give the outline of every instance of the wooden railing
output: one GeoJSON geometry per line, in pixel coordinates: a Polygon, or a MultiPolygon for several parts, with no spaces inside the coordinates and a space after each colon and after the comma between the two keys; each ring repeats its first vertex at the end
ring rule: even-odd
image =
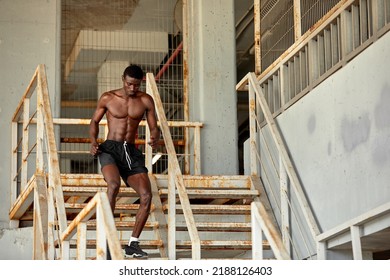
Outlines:
{"type": "MultiPolygon", "coordinates": [[[[316,237],[320,232],[316,221],[306,197],[295,169],[290,158],[287,148],[284,143],[278,127],[270,111],[263,92],[258,83],[254,73],[248,73],[247,76],[249,83],[249,102],[250,106],[249,110],[250,126],[250,165],[251,175],[260,176],[260,169],[262,165],[259,139],[262,132],[259,117],[260,112],[264,115],[274,143],[279,154],[279,185],[283,210],[281,211],[282,231],[283,242],[287,252],[290,252],[289,248],[292,243],[292,238],[289,231],[290,217],[286,214],[290,211],[294,214],[290,197],[287,191],[287,177],[292,186],[303,216],[310,231],[313,245],[316,237]]],[[[274,238],[271,236],[265,236],[268,238],[274,238]]],[[[309,256],[310,250],[307,248],[309,256]]],[[[303,237],[303,242],[306,242],[303,237]]]]}
{"type": "MultiPolygon", "coordinates": [[[[74,226],[80,224],[81,232],[85,226],[85,220],[92,212],[93,208],[97,208],[98,216],[102,215],[103,230],[97,231],[99,235],[99,244],[101,248],[106,236],[110,236],[109,245],[114,257],[119,259],[120,244],[115,239],[116,231],[112,215],[100,214],[102,210],[110,209],[108,205],[106,194],[98,194],[79,216],[78,220],[74,221],[68,228],[62,188],[56,139],[44,65],[39,65],[36,70],[12,118],[12,137],[13,151],[12,158],[11,191],[12,197],[10,215],[10,220],[16,222],[33,203],[34,207],[34,259],[70,259],[70,244],[69,240],[74,226]],[[59,247],[59,253],[55,249],[59,247]]],[[[80,256],[85,256],[81,247],[79,249],[80,256]]],[[[97,253],[99,258],[103,257],[101,253],[97,253]]],[[[84,244],[81,238],[80,245],[84,244]]],[[[108,213],[112,211],[102,211],[108,213]]]]}
{"type": "Polygon", "coordinates": [[[190,237],[192,244],[192,259],[201,259],[200,248],[200,238],[196,227],[194,218],[184,183],[181,170],[177,158],[176,153],[163,107],[162,102],[158,93],[158,89],[153,74],[149,73],[146,76],[147,88],[147,92],[153,97],[155,104],[158,118],[168,154],[168,255],[169,259],[176,259],[176,190],[177,190],[190,237]]]}
{"type": "Polygon", "coordinates": [[[259,260],[263,259],[263,233],[268,241],[276,259],[281,260],[287,260],[291,259],[288,252],[285,247],[277,229],[273,225],[272,221],[270,220],[264,206],[259,202],[255,201],[251,203],[251,216],[252,238],[252,259],[259,260]]]}
{"type": "MultiPolygon", "coordinates": [[[[39,65],[12,118],[12,141],[13,145],[12,164],[11,200],[10,219],[18,227],[18,219],[34,204],[34,259],[70,259],[70,240],[77,231],[77,259],[86,259],[86,223],[89,218],[96,213],[98,221],[96,259],[104,259],[107,253],[106,238],[113,259],[121,259],[120,246],[117,236],[114,222],[105,193],[98,193],[68,226],[62,189],[57,144],[54,125],[78,124],[89,125],[90,120],[80,119],[64,119],[52,117],[44,65],[39,65]]],[[[196,174],[200,174],[200,123],[182,122],[167,122],[163,107],[153,75],[148,73],[147,78],[148,93],[152,95],[155,101],[159,125],[161,129],[168,154],[169,170],[169,226],[168,247],[170,259],[175,259],[175,230],[175,205],[177,188],[190,235],[193,249],[192,255],[193,259],[200,259],[200,242],[184,184],[181,171],[170,132],[169,126],[178,126],[190,128],[194,128],[194,169],[196,174]]],[[[146,164],[151,172],[152,153],[151,148],[145,144],[146,164]]],[[[102,121],[104,136],[107,136],[107,123],[102,121]]],[[[89,151],[72,151],[78,153],[85,153],[89,151]]],[[[147,126],[146,122],[142,121],[141,125],[147,126]]]]}
{"type": "MultiPolygon", "coordinates": [[[[200,132],[203,124],[199,122],[179,121],[167,121],[168,126],[171,128],[184,128],[192,131],[193,139],[192,143],[190,139],[180,140],[174,145],[179,145],[190,146],[186,149],[189,151],[193,149],[192,153],[183,155],[185,162],[185,166],[193,164],[193,173],[191,174],[197,175],[201,174],[201,165],[200,142],[200,132]]],[[[90,119],[60,118],[53,118],[53,124],[59,126],[60,130],[69,125],[89,126],[90,122],[90,119]]],[[[154,155],[152,150],[146,141],[142,139],[136,139],[135,145],[144,145],[146,166],[148,170],[152,170],[152,159],[154,155]]],[[[58,150],[58,153],[62,155],[81,154],[89,155],[89,147],[80,147],[77,149],[66,149],[58,150]]],[[[82,144],[89,143],[91,139],[85,138],[85,134],[84,137],[68,137],[60,140],[75,144],[75,143],[82,144]]],[[[97,141],[104,141],[108,133],[107,120],[102,120],[99,124],[103,135],[97,141]]],[[[146,121],[142,120],[139,125],[141,127],[147,125],[146,121]]],[[[149,131],[146,129],[146,140],[149,136],[149,131]]],[[[162,145],[164,146],[164,140],[160,140],[162,145]]],[[[158,126],[161,126],[160,121],[158,121],[158,126]]],[[[159,151],[160,156],[164,154],[159,151]]]]}
{"type": "MultiPolygon", "coordinates": [[[[26,209],[32,201],[33,185],[27,183],[37,178],[47,177],[47,193],[42,192],[43,180],[39,179],[35,185],[39,187],[39,194],[48,194],[45,198],[47,201],[47,212],[40,215],[33,214],[36,219],[47,215],[47,221],[38,223],[43,227],[42,231],[48,232],[48,240],[44,240],[40,239],[41,242],[47,242],[46,251],[40,255],[52,259],[55,257],[55,233],[57,229],[61,232],[65,231],[67,224],[64,202],[60,178],[60,174],[55,136],[45,70],[45,65],[39,65],[36,70],[29,85],[18,106],[12,118],[12,140],[13,148],[12,161],[11,190],[12,196],[11,205],[23,204],[26,209]],[[32,126],[34,119],[36,122],[36,127],[32,126]],[[32,98],[35,92],[36,99],[32,98]]],[[[10,212],[10,220],[16,219],[23,209],[13,207],[10,212]]],[[[60,244],[60,253],[65,259],[65,252],[69,246],[68,241],[60,244]]],[[[39,197],[34,201],[39,202],[39,197]]]]}
{"type": "Polygon", "coordinates": [[[103,260],[107,259],[107,244],[110,251],[110,255],[113,260],[120,260],[124,259],[123,254],[112,214],[111,209],[106,192],[98,192],[72,221],[66,230],[61,236],[61,243],[70,242],[71,238],[77,233],[77,253],[76,258],[79,260],[86,260],[87,236],[87,222],[92,216],[96,214],[96,260],[103,260]]]}

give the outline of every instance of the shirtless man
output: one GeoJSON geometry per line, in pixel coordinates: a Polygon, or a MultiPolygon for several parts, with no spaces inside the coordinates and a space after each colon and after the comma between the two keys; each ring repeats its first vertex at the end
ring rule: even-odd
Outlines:
{"type": "Polygon", "coordinates": [[[154,148],[157,146],[160,135],[155,114],[155,107],[152,97],[146,93],[139,90],[143,77],[143,71],[138,65],[131,65],[124,70],[122,78],[123,84],[122,88],[106,92],[100,97],[97,106],[90,123],[89,133],[91,141],[91,146],[90,153],[99,157],[101,168],[104,178],[107,183],[107,191],[108,197],[113,214],[121,182],[119,178],[122,178],[128,187],[132,187],[136,191],[140,198],[140,202],[139,209],[136,215],[135,225],[129,243],[125,247],[125,255],[140,258],[147,257],[147,253],[140,248],[138,239],[143,229],[148,217],[152,198],[151,188],[143,155],[134,145],[139,124],[145,114],[150,131],[150,140],[148,143],[154,148]],[[104,143],[98,145],[97,140],[99,129],[99,123],[106,113],[109,132],[104,143]]]}

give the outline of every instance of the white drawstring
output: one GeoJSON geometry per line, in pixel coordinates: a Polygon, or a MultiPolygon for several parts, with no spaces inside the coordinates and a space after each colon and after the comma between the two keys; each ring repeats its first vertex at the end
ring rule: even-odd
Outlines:
{"type": "Polygon", "coordinates": [[[126,160],[128,164],[130,170],[132,169],[131,166],[131,160],[130,156],[127,152],[126,146],[127,148],[127,143],[128,142],[124,141],[123,145],[125,153],[126,160]]]}

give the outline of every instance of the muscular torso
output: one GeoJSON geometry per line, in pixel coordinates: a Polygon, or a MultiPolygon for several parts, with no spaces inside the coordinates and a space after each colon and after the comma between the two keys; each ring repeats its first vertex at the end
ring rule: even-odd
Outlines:
{"type": "Polygon", "coordinates": [[[106,114],[109,132],[108,131],[107,139],[118,141],[126,141],[129,143],[134,143],[138,129],[139,124],[147,110],[147,107],[145,102],[147,98],[146,93],[139,92],[134,96],[129,97],[120,95],[117,91],[108,92],[109,97],[106,106],[106,114]]]}

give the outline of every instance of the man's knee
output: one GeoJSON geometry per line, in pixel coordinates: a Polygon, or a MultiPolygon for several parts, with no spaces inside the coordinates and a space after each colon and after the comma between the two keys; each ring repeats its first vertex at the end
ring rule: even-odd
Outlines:
{"type": "Polygon", "coordinates": [[[149,190],[148,192],[144,192],[140,194],[140,204],[149,208],[151,204],[152,198],[152,194],[149,190]]]}
{"type": "Polygon", "coordinates": [[[117,195],[119,191],[120,185],[120,181],[114,180],[110,180],[112,181],[107,181],[107,191],[110,195],[111,194],[117,195]]]}

